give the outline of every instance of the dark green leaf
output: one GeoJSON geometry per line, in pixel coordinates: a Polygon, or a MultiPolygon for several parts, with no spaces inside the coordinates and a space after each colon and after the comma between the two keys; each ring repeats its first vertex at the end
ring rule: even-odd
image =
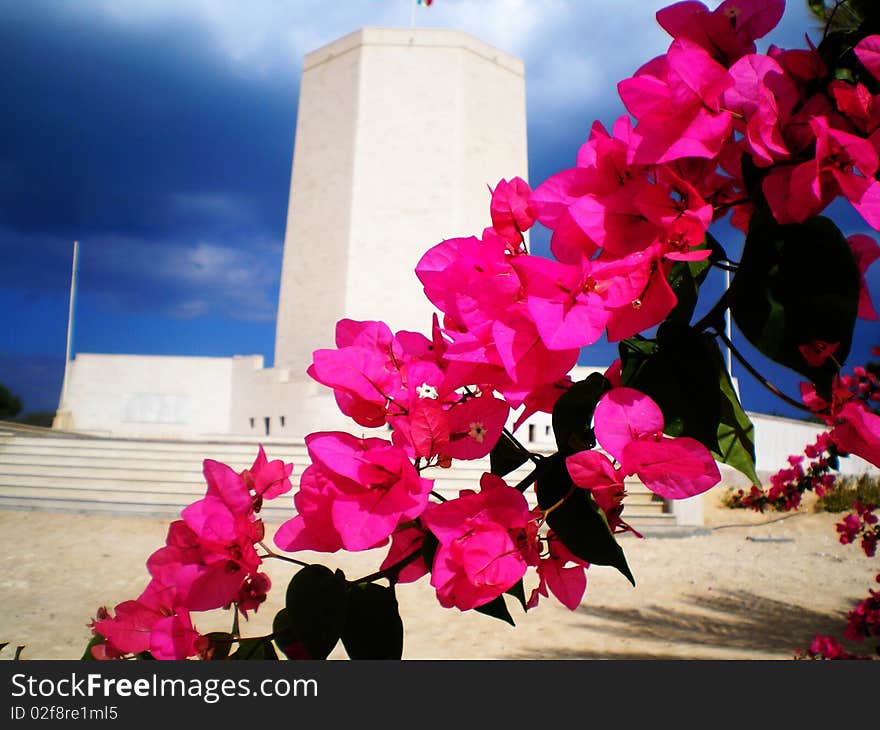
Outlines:
{"type": "Polygon", "coordinates": [[[275,643],[282,652],[290,659],[310,659],[311,657],[303,642],[299,639],[294,630],[289,611],[285,607],[277,613],[273,620],[273,632],[275,643]]]}
{"type": "Polygon", "coordinates": [[[381,586],[373,583],[362,583],[350,587],[346,621],[342,635],[342,641],[350,659],[401,659],[403,644],[403,626],[400,616],[394,588],[381,586]]]}
{"type": "Polygon", "coordinates": [[[524,584],[521,578],[517,583],[504,593],[513,597],[521,604],[523,611],[528,611],[528,609],[525,595],[524,584]]]}
{"type": "Polygon", "coordinates": [[[616,568],[634,584],[634,579],[628,566],[623,552],[613,535],[604,514],[587,490],[574,487],[563,458],[558,455],[544,460],[548,465],[537,482],[538,505],[545,511],[565,499],[564,503],[551,511],[547,517],[547,523],[571,552],[582,559],[597,565],[609,565],[616,568]]]}
{"type": "Polygon", "coordinates": [[[347,583],[342,571],[333,572],[325,566],[313,564],[298,571],[289,583],[286,596],[286,607],[289,613],[293,631],[303,642],[310,656],[316,659],[323,659],[327,657],[338,641],[344,628],[347,602],[347,583]]]}
{"type": "Polygon", "coordinates": [[[800,224],[780,225],[764,220],[754,224],[748,235],[742,261],[730,289],[731,312],[739,328],[749,341],[767,357],[808,377],[816,386],[821,395],[828,397],[836,368],[830,360],[818,367],[809,366],[797,348],[814,341],[839,344],[835,357],[841,364],[849,354],[858,306],[860,280],[858,268],[844,236],[833,222],[823,217],[817,217],[800,224]]]}
{"type": "Polygon", "coordinates": [[[590,448],[596,444],[590,426],[595,408],[599,400],[611,387],[609,381],[600,373],[592,373],[585,380],[575,383],[557,400],[552,413],[552,425],[558,449],[562,453],[567,455],[590,448]]]}
{"type": "Polygon", "coordinates": [[[754,485],[761,485],[756,471],[754,441],[754,427],[741,405],[728,373],[722,356],[715,342],[707,343],[714,363],[721,396],[721,410],[717,433],[718,450],[713,453],[716,459],[735,468],[751,480],[754,485]]]}
{"type": "Polygon", "coordinates": [[[516,626],[504,600],[503,595],[499,595],[490,602],[474,608],[476,612],[501,620],[513,626],[516,626]]]}
{"type": "Polygon", "coordinates": [[[229,657],[233,643],[233,637],[231,633],[227,632],[212,632],[205,635],[205,638],[209,639],[211,644],[210,660],[223,660],[229,657]]]}
{"type": "Polygon", "coordinates": [[[626,340],[620,343],[619,349],[622,365],[622,378],[625,385],[643,392],[655,401],[662,411],[665,423],[664,432],[673,437],[686,436],[698,440],[711,450],[718,451],[717,435],[721,409],[718,381],[713,361],[707,348],[708,335],[699,333],[685,325],[667,322],[659,328],[656,341],[626,340]]]}
{"type": "Polygon", "coordinates": [[[490,463],[491,473],[503,477],[516,469],[528,460],[528,455],[524,453],[513,445],[509,439],[502,435],[490,453],[490,463]]]}
{"type": "Polygon", "coordinates": [[[230,660],[278,660],[277,654],[271,640],[265,637],[256,637],[254,638],[244,639],[240,641],[238,650],[229,657],[230,660]]]}
{"type": "Polygon", "coordinates": [[[433,568],[434,557],[439,546],[439,542],[432,532],[426,530],[422,548],[422,554],[425,564],[430,572],[433,568]]]}

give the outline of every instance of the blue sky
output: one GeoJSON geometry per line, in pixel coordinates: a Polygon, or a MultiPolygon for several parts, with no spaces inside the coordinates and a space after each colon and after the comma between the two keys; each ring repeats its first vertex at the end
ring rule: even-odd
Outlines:
{"type": "MultiPolygon", "coordinates": [[[[55,409],[64,354],[72,240],[82,241],[74,352],[204,355],[263,354],[270,363],[302,55],[364,25],[409,25],[411,0],[304,1],[170,0],[0,0],[0,96],[5,102],[0,121],[0,380],[24,397],[26,410],[55,409]]],[[[610,124],[622,111],[614,86],[647,59],[664,51],[669,39],[655,23],[652,12],[668,3],[643,0],[438,0],[429,8],[418,8],[418,25],[460,28],[523,58],[527,71],[530,182],[537,184],[555,171],[571,166],[594,118],[610,124]]],[[[780,46],[800,46],[810,24],[804,2],[791,0],[783,22],[770,39],[780,46]]],[[[769,397],[744,374],[740,373],[746,408],[791,413],[769,397]]],[[[880,335],[877,324],[861,323],[851,363],[864,359],[880,335]]],[[[583,358],[593,364],[610,362],[616,348],[599,344],[583,358]]],[[[768,364],[765,371],[795,393],[797,379],[768,364]]],[[[849,233],[866,228],[844,205],[841,219],[849,233]]],[[[880,301],[880,265],[869,276],[874,298],[880,301]]],[[[535,249],[546,248],[546,236],[534,236],[535,249]]]]}

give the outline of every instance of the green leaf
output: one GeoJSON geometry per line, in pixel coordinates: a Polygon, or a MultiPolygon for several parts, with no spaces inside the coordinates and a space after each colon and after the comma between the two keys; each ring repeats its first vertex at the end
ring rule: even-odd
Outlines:
{"type": "Polygon", "coordinates": [[[290,659],[298,660],[311,658],[304,644],[295,633],[290,613],[285,607],[277,613],[273,620],[273,634],[275,643],[280,650],[290,659]]]}
{"type": "Polygon", "coordinates": [[[402,657],[403,641],[403,627],[394,588],[381,586],[373,583],[362,583],[350,587],[346,620],[342,635],[342,641],[346,651],[351,659],[391,659],[398,660],[402,657]]]}
{"type": "Polygon", "coordinates": [[[255,637],[241,640],[237,651],[228,658],[231,660],[278,660],[277,654],[271,640],[265,637],[255,637]]]}
{"type": "Polygon", "coordinates": [[[514,597],[521,605],[525,613],[528,609],[525,594],[523,579],[520,579],[517,583],[505,592],[505,594],[514,597]]]}
{"type": "Polygon", "coordinates": [[[491,601],[473,609],[477,612],[503,621],[513,626],[516,626],[504,600],[503,595],[500,595],[491,601]]]}
{"type": "Polygon", "coordinates": [[[490,453],[490,463],[491,473],[503,477],[516,469],[528,460],[528,455],[524,453],[513,445],[509,439],[502,435],[490,453]]]}
{"type": "Polygon", "coordinates": [[[708,345],[711,349],[711,355],[715,363],[715,369],[718,380],[721,397],[721,411],[717,434],[718,450],[712,453],[717,460],[736,469],[750,479],[754,485],[761,486],[756,470],[754,440],[754,426],[742,407],[726,368],[723,358],[715,342],[708,345]]]}
{"type": "Polygon", "coordinates": [[[288,586],[286,596],[286,607],[289,613],[293,631],[303,642],[310,656],[316,659],[325,659],[333,649],[341,636],[345,623],[347,599],[347,584],[344,574],[339,569],[335,573],[323,565],[313,564],[298,571],[291,580],[288,586]]]}
{"type": "Polygon", "coordinates": [[[645,393],[657,403],[663,413],[665,423],[664,432],[673,437],[686,436],[698,440],[711,450],[718,451],[717,435],[721,406],[715,365],[706,346],[711,336],[698,332],[686,325],[666,322],[659,328],[656,341],[626,340],[619,345],[622,367],[622,378],[625,385],[645,393]]]}
{"type": "Polygon", "coordinates": [[[741,263],[729,289],[730,310],[739,328],[749,341],[768,358],[808,377],[824,397],[829,397],[836,366],[829,360],[819,367],[812,367],[805,361],[798,348],[813,341],[840,343],[834,357],[842,364],[849,354],[858,306],[860,275],[854,258],[844,236],[833,222],[823,217],[817,217],[800,224],[779,225],[765,219],[758,220],[749,232],[741,263]]]}
{"type": "Polygon", "coordinates": [[[626,561],[623,551],[615,539],[604,514],[587,490],[575,488],[562,457],[558,454],[543,460],[547,465],[539,478],[536,489],[539,507],[545,511],[565,499],[564,503],[551,511],[547,517],[547,523],[571,552],[592,564],[614,566],[634,585],[634,579],[626,561]]]}
{"type": "Polygon", "coordinates": [[[224,660],[229,657],[233,643],[233,637],[231,633],[227,632],[210,632],[204,636],[211,641],[211,650],[210,660],[224,660]]]}
{"type": "Polygon", "coordinates": [[[611,389],[611,383],[600,373],[592,373],[585,380],[575,383],[557,400],[552,413],[552,426],[559,451],[566,455],[590,448],[596,443],[590,426],[596,405],[604,393],[611,389]]]}

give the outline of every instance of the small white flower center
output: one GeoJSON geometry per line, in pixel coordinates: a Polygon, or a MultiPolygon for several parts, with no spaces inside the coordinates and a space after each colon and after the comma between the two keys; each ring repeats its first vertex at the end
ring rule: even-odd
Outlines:
{"type": "Polygon", "coordinates": [[[437,399],[439,396],[438,392],[436,388],[426,383],[423,383],[415,389],[419,399],[429,398],[427,399],[437,399]]]}

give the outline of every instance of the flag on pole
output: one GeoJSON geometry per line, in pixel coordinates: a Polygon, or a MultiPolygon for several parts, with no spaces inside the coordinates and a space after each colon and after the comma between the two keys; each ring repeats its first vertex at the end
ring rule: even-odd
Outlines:
{"type": "Polygon", "coordinates": [[[417,3],[420,5],[430,6],[432,4],[433,0],[417,0],[417,3]]]}

